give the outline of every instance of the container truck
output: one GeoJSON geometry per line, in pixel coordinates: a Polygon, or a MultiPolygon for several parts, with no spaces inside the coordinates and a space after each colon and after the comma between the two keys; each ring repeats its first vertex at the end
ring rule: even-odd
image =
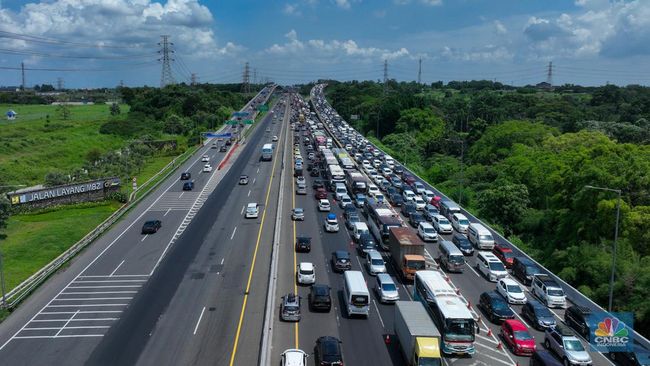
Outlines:
{"type": "Polygon", "coordinates": [[[439,332],[435,325],[422,304],[416,301],[397,301],[395,305],[394,332],[397,337],[401,351],[406,360],[408,365],[415,366],[440,366],[441,362],[440,341],[441,337],[439,332]]]}
{"type": "Polygon", "coordinates": [[[391,227],[389,230],[389,247],[393,261],[401,275],[406,279],[410,281],[414,279],[415,274],[417,271],[426,269],[426,263],[424,255],[425,244],[412,229],[407,227],[391,227]]]}

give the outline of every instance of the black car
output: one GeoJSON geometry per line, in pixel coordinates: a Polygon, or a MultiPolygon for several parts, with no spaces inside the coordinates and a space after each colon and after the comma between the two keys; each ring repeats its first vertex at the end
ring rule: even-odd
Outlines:
{"type": "Polygon", "coordinates": [[[415,228],[417,228],[420,222],[425,222],[426,220],[423,214],[419,212],[415,211],[417,212],[411,212],[409,216],[409,223],[415,228]]]}
{"type": "Polygon", "coordinates": [[[350,254],[346,251],[342,250],[338,250],[332,253],[332,264],[334,271],[338,272],[342,272],[346,270],[351,270],[351,263],[350,254]]]}
{"type": "Polygon", "coordinates": [[[323,182],[321,180],[317,179],[313,181],[312,188],[315,190],[319,188],[325,188],[325,186],[323,182]]]}
{"type": "Polygon", "coordinates": [[[617,365],[626,366],[644,366],[650,364],[650,352],[637,345],[632,345],[633,349],[632,352],[610,352],[609,357],[614,360],[617,365]]]}
{"type": "Polygon", "coordinates": [[[313,177],[319,177],[320,175],[319,170],[317,169],[312,169],[309,173],[310,176],[313,177]]]}
{"type": "Polygon", "coordinates": [[[417,207],[415,203],[413,202],[407,202],[403,204],[401,210],[403,215],[407,218],[409,218],[411,213],[417,212],[417,207]]]}
{"type": "Polygon", "coordinates": [[[142,234],[152,234],[157,232],[161,227],[161,221],[159,220],[150,220],[145,222],[142,228],[142,234]]]}
{"type": "Polygon", "coordinates": [[[227,148],[228,149],[226,145],[221,145],[219,149],[220,152],[227,152],[227,148]]]}
{"type": "Polygon", "coordinates": [[[345,219],[352,215],[357,215],[358,217],[358,212],[356,207],[353,205],[347,205],[342,209],[344,210],[344,214],[343,215],[345,219]]]}
{"type": "Polygon", "coordinates": [[[194,181],[189,181],[184,183],[182,188],[184,192],[185,191],[192,191],[194,187],[194,181]]]}
{"type": "Polygon", "coordinates": [[[556,321],[553,315],[548,308],[536,300],[530,299],[527,303],[522,306],[521,313],[523,317],[527,319],[532,326],[537,329],[542,330],[556,325],[556,321]]]}
{"type": "Polygon", "coordinates": [[[562,366],[562,363],[558,360],[555,357],[550,351],[546,350],[537,350],[531,355],[529,366],[562,366]]]}
{"type": "Polygon", "coordinates": [[[400,193],[397,188],[396,188],[392,186],[387,188],[386,193],[389,198],[394,194],[400,194],[400,193]]]}
{"type": "Polygon", "coordinates": [[[395,174],[401,175],[404,171],[403,167],[399,165],[395,165],[393,169],[392,169],[395,174]]]}
{"type": "Polygon", "coordinates": [[[183,172],[182,174],[181,172],[180,180],[187,180],[191,179],[191,173],[187,172],[183,172]]]}
{"type": "Polygon", "coordinates": [[[542,273],[539,267],[531,260],[525,257],[515,257],[513,259],[512,272],[513,276],[519,279],[523,284],[528,285],[532,284],[533,275],[542,273]]]}
{"type": "Polygon", "coordinates": [[[326,285],[319,284],[315,284],[311,286],[309,295],[308,296],[308,301],[310,310],[315,311],[322,311],[329,312],[331,308],[331,304],[330,287],[326,285]]]}
{"type": "Polygon", "coordinates": [[[367,233],[362,233],[364,234],[361,234],[357,242],[357,249],[360,255],[363,255],[365,258],[365,253],[366,253],[371,250],[375,250],[376,248],[376,243],[373,236],[371,234],[367,233]]]}
{"type": "Polygon", "coordinates": [[[592,319],[592,312],[589,308],[582,306],[576,305],[572,305],[566,309],[564,316],[565,323],[576,331],[586,339],[589,339],[589,335],[590,331],[594,326],[592,319]]]}
{"type": "Polygon", "coordinates": [[[225,144],[225,146],[230,146],[232,143],[231,139],[226,139],[225,144]]]}
{"type": "Polygon", "coordinates": [[[310,252],[311,248],[311,237],[297,237],[295,247],[296,252],[310,252]]]}
{"type": "Polygon", "coordinates": [[[325,366],[343,366],[343,359],[340,340],[334,337],[328,336],[322,336],[317,339],[314,351],[315,363],[316,365],[325,366]]]}
{"type": "Polygon", "coordinates": [[[515,315],[503,297],[495,291],[488,292],[484,292],[480,295],[478,307],[481,308],[491,321],[496,324],[500,324],[502,320],[509,319],[514,319],[515,315]]]}
{"type": "Polygon", "coordinates": [[[474,251],[474,247],[465,235],[461,233],[455,233],[453,234],[452,241],[459,249],[465,256],[473,255],[474,251]]]}
{"type": "Polygon", "coordinates": [[[358,213],[354,212],[355,213],[346,213],[347,215],[345,218],[345,223],[349,230],[352,230],[354,227],[354,223],[358,222],[362,222],[358,213]]]}

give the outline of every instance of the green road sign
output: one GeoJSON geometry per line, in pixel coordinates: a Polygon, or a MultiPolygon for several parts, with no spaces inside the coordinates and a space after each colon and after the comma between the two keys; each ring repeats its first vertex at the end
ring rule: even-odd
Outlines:
{"type": "Polygon", "coordinates": [[[225,122],[229,125],[236,125],[240,122],[236,120],[228,120],[225,122]]]}
{"type": "Polygon", "coordinates": [[[261,105],[257,107],[257,110],[261,112],[265,112],[269,110],[268,105],[261,105]]]}
{"type": "Polygon", "coordinates": [[[250,125],[254,123],[254,120],[252,120],[248,119],[250,120],[245,120],[244,122],[245,124],[249,124],[250,125]]]}

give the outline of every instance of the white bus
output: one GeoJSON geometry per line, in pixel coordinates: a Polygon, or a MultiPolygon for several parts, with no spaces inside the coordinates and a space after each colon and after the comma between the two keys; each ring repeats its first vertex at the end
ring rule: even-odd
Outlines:
{"type": "Polygon", "coordinates": [[[365,206],[365,211],[368,219],[368,223],[370,230],[382,249],[389,250],[389,236],[391,227],[400,227],[404,226],[402,221],[398,213],[388,206],[380,203],[373,199],[368,199],[365,206]]]}
{"type": "Polygon", "coordinates": [[[323,159],[324,160],[326,165],[337,165],[338,163],[338,161],[330,149],[325,149],[322,151],[323,159]]]}
{"type": "Polygon", "coordinates": [[[345,183],[345,179],[344,170],[338,165],[328,165],[328,176],[329,180],[333,183],[345,183]]]}
{"type": "Polygon", "coordinates": [[[268,161],[272,160],[273,152],[273,144],[269,143],[265,144],[264,144],[262,148],[262,160],[267,161],[268,161]]]}
{"type": "Polygon", "coordinates": [[[441,272],[424,270],[417,271],[414,280],[413,292],[414,299],[422,302],[436,324],[442,336],[442,351],[447,354],[466,354],[470,355],[475,353],[474,345],[476,325],[472,315],[465,304],[456,292],[447,282],[441,272]]]}
{"type": "Polygon", "coordinates": [[[362,272],[349,270],[344,272],[345,281],[344,288],[344,294],[347,307],[347,314],[350,316],[357,315],[361,315],[368,318],[369,312],[369,303],[370,295],[364,278],[362,272]]]}

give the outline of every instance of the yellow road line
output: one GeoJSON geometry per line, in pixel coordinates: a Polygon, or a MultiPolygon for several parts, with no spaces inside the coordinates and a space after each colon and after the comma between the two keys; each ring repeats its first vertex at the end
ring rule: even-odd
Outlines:
{"type": "Polygon", "coordinates": [[[279,147],[276,151],[271,174],[265,200],[265,206],[263,211],[261,223],[253,256],[245,293],[236,333],[235,340],[232,351],[229,365],[233,366],[237,350],[239,337],[240,335],[247,303],[248,295],[254,271],[256,259],[262,232],[264,226],[266,210],[268,206],[268,202],[277,160],[277,156],[280,149],[279,147]]]}

